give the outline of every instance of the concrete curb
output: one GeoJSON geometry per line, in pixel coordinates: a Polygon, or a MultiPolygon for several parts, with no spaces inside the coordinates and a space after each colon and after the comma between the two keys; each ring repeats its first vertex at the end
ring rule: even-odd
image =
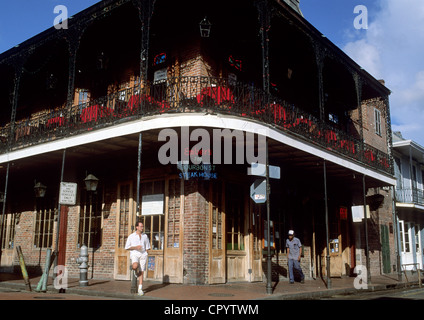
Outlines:
{"type": "MultiPolygon", "coordinates": [[[[406,288],[418,286],[418,282],[411,282],[407,283],[403,283],[382,285],[372,285],[367,289],[344,288],[338,289],[326,289],[318,291],[304,292],[295,293],[277,294],[270,295],[269,297],[253,299],[254,300],[315,300],[323,298],[329,298],[338,295],[354,295],[369,292],[373,292],[406,288]]],[[[91,290],[76,288],[68,288],[65,293],[69,294],[98,297],[113,298],[131,300],[147,300],[168,301],[168,299],[150,296],[148,294],[140,297],[134,294],[128,293],[111,292],[95,290],[91,290]]],[[[17,290],[27,291],[26,284],[7,282],[0,282],[0,288],[7,288],[17,290]]],[[[59,293],[59,291],[52,286],[48,285],[47,292],[59,293]]],[[[36,290],[31,292],[37,294],[36,290]]]]}

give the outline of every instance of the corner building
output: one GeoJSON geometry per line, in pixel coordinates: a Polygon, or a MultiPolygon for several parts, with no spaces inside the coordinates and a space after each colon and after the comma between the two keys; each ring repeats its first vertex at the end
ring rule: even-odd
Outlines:
{"type": "Polygon", "coordinates": [[[20,271],[16,247],[21,246],[29,272],[42,272],[48,247],[59,252],[58,262],[67,267],[69,276],[78,276],[77,258],[82,244],[89,247],[89,279],[109,278],[127,280],[131,278],[129,255],[123,248],[137,218],[142,220],[151,244],[146,278],[163,282],[194,284],[211,284],[235,281],[265,281],[267,245],[272,244],[272,280],[287,278],[287,258],[284,246],[287,230],[294,229],[304,245],[302,267],[307,278],[350,276],[357,265],[369,264],[371,275],[397,271],[390,187],[394,185],[389,99],[390,91],[354,62],[302,17],[298,1],[235,0],[227,1],[104,0],[68,20],[68,29],[52,27],[0,55],[0,186],[4,186],[1,228],[1,268],[3,272],[20,271]],[[280,178],[270,178],[270,240],[266,234],[267,206],[252,200],[251,185],[260,177],[247,174],[252,165],[246,160],[249,149],[256,156],[266,153],[270,165],[280,167],[280,178]],[[157,154],[172,138],[159,139],[166,129],[176,134],[177,162],[162,164],[157,154]],[[76,204],[67,205],[60,201],[60,182],[77,183],[76,204]],[[352,212],[368,204],[370,216],[354,223],[352,212]],[[89,191],[84,181],[90,173],[98,179],[96,191],[89,191]],[[214,164],[194,163],[217,153],[222,155],[214,164]],[[46,187],[44,197],[36,194],[38,183],[46,187]],[[214,129],[222,133],[219,145],[213,138],[214,129]]]}

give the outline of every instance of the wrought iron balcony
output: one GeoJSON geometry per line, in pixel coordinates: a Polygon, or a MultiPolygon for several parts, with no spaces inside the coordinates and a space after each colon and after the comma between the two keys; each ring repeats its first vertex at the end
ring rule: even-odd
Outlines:
{"type": "MultiPolygon", "coordinates": [[[[13,136],[10,140],[11,148],[13,150],[105,127],[146,116],[170,113],[205,112],[219,114],[229,114],[259,121],[295,136],[300,139],[304,139],[336,153],[369,165],[374,168],[392,174],[393,170],[392,162],[389,156],[379,150],[356,139],[346,133],[300,109],[260,90],[252,86],[236,83],[220,78],[192,76],[169,78],[165,81],[149,83],[143,87],[134,87],[119,91],[109,95],[71,108],[41,113],[23,121],[16,122],[13,136]]],[[[0,148],[0,153],[7,153],[7,143],[10,137],[10,125],[0,129],[0,137],[3,143],[0,148]]]]}
{"type": "Polygon", "coordinates": [[[424,190],[422,190],[414,188],[415,189],[396,189],[396,201],[399,203],[415,204],[417,205],[424,206],[424,190]]]}

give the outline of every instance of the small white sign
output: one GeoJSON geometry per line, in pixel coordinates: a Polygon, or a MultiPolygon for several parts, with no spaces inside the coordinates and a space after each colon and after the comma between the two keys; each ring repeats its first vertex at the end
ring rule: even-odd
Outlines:
{"type": "Polygon", "coordinates": [[[164,194],[156,194],[154,195],[146,195],[142,197],[142,210],[141,214],[144,215],[157,215],[164,214],[164,194]]]}
{"type": "Polygon", "coordinates": [[[62,205],[74,205],[76,204],[77,192],[77,183],[75,183],[61,182],[60,187],[59,203],[62,205]]]}
{"type": "Polygon", "coordinates": [[[163,69],[158,70],[154,72],[154,82],[156,82],[165,81],[167,78],[167,68],[163,68],[163,69]]]}
{"type": "MultiPolygon", "coordinates": [[[[352,206],[352,221],[355,222],[362,222],[362,221],[364,218],[364,206],[362,205],[358,205],[360,206],[352,206]]],[[[368,204],[366,207],[367,213],[367,218],[370,218],[370,212],[368,204]]]]}

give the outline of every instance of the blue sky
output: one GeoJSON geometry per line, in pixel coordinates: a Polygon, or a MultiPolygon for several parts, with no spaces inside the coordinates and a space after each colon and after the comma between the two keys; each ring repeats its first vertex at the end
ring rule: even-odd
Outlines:
{"type": "MultiPolygon", "coordinates": [[[[414,140],[424,147],[424,134],[422,129],[424,121],[424,0],[300,0],[300,6],[305,18],[335,44],[343,50],[361,66],[378,79],[384,79],[388,88],[392,91],[390,102],[391,106],[392,126],[393,130],[402,132],[404,138],[414,140]],[[368,29],[357,30],[354,26],[354,20],[359,15],[354,13],[354,8],[359,5],[366,6],[368,13],[368,29]]],[[[68,10],[68,15],[72,15],[98,2],[97,0],[0,0],[0,53],[51,27],[56,16],[53,11],[56,5],[65,5],[68,10]]]]}

